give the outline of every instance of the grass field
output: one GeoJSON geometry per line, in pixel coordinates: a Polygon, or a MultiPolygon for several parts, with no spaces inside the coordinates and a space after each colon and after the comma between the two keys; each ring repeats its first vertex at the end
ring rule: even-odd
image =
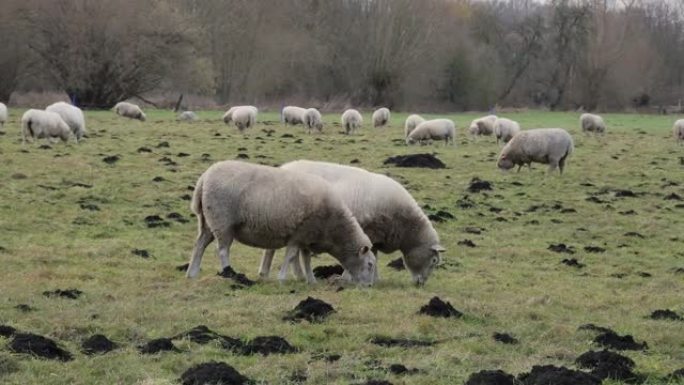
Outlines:
{"type": "MultiPolygon", "coordinates": [[[[370,113],[359,135],[349,137],[339,134],[338,115],[323,116],[327,124],[322,135],[307,135],[302,128],[283,128],[276,114],[260,114],[258,126],[243,136],[220,121],[220,112],[200,112],[200,123],[177,123],[170,111],[149,111],[147,122],[130,121],[107,111],[86,113],[89,136],[83,143],[39,148],[44,141],[21,147],[18,121],[23,111],[13,109],[0,144],[0,324],[52,338],[75,356],[71,362],[38,359],[9,352],[9,339],[0,337],[0,382],[7,384],[171,384],[190,366],[212,360],[226,362],[257,383],[288,384],[294,371],[307,374],[307,384],[353,384],[381,378],[396,384],[462,384],[472,372],[497,368],[513,374],[529,371],[533,365],[550,364],[574,368],[574,358],[593,347],[594,332],[578,331],[580,325],[593,322],[648,343],[649,350],[620,352],[632,358],[647,384],[673,383],[662,378],[684,365],[684,322],[648,319],[654,309],[671,309],[684,315],[684,201],[663,199],[673,193],[684,197],[684,147],[678,147],[670,135],[674,117],[606,114],[609,132],[603,141],[580,134],[577,114],[532,112],[505,115],[519,121],[523,128],[562,127],[572,132],[576,147],[563,176],[545,174],[546,166],[538,165],[519,173],[498,171],[495,162],[499,149],[492,138],[469,139],[463,132],[474,114],[451,115],[459,127],[455,147],[439,145],[406,147],[402,142],[404,114],[394,114],[389,128],[370,129],[370,113]],[[239,153],[249,155],[249,161],[275,165],[302,158],[347,164],[358,158],[360,167],[390,175],[402,183],[426,211],[448,210],[456,219],[434,224],[446,249],[444,264],[421,289],[412,286],[409,274],[384,266],[400,254],[380,255],[380,282],[370,289],[348,287],[342,291],[323,281],[310,288],[302,282],[277,283],[275,276],[248,289],[231,290],[231,282],[215,275],[218,267],[213,244],[207,250],[198,280],[188,280],[175,267],[188,261],[197,229],[186,199],[199,175],[214,161],[236,158],[239,153]],[[174,341],[182,352],[141,355],[135,348],[149,339],[172,336],[202,324],[224,335],[245,339],[267,335],[280,335],[302,351],[295,354],[260,356],[234,355],[213,342],[204,346],[187,341],[174,341]],[[283,314],[309,295],[333,304],[337,312],[320,324],[282,322],[283,314]],[[387,156],[433,151],[448,167],[441,170],[395,168],[382,165],[387,156]],[[79,352],[82,340],[99,332],[122,346],[110,354],[89,357],[79,352]],[[466,314],[461,319],[439,319],[416,314],[435,295],[466,314]],[[377,335],[442,341],[430,348],[385,348],[367,342],[377,335]],[[144,217],[179,212],[188,222],[169,221],[170,227],[147,228],[144,217]],[[77,287],[85,293],[76,300],[44,297],[42,291],[77,287]],[[492,182],[493,191],[471,194],[465,190],[474,176],[492,182]],[[397,363],[421,370],[418,374],[399,376],[377,368],[397,363]],[[521,341],[516,346],[493,341],[493,332],[508,332],[521,341]],[[561,242],[575,248],[575,255],[555,253],[547,248],[561,242]],[[559,263],[570,256],[587,265],[580,269],[559,263]],[[316,358],[318,353],[341,354],[340,360],[332,362],[316,358]],[[604,253],[586,253],[585,245],[606,248],[604,253]],[[134,248],[148,250],[149,259],[132,254],[134,248]],[[24,313],[14,307],[25,303],[36,310],[24,313]],[[483,228],[480,235],[465,232],[466,226],[483,228]],[[120,159],[111,165],[103,158],[114,155],[120,159]],[[458,244],[469,238],[477,247],[458,244]],[[464,201],[472,201],[472,208],[461,208],[464,201]],[[261,129],[275,129],[270,137],[261,129]]],[[[261,251],[235,243],[230,258],[235,269],[256,280],[261,251]]],[[[326,254],[314,262],[319,265],[337,262],[326,254]]],[[[274,269],[281,263],[282,251],[277,254],[274,269]]]]}

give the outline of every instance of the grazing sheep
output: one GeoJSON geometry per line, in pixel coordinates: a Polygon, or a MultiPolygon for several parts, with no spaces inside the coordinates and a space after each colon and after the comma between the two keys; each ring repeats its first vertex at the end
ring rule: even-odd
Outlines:
{"type": "Polygon", "coordinates": [[[354,281],[367,285],[373,284],[376,260],[371,251],[372,244],[340,197],[326,181],[319,177],[293,171],[235,161],[223,161],[210,166],[198,179],[192,199],[191,208],[198,220],[198,234],[186,277],[197,276],[205,248],[217,237],[218,253],[222,270],[229,265],[229,253],[231,244],[235,240],[250,246],[268,249],[288,248],[288,256],[300,250],[304,253],[329,253],[339,261],[351,274],[354,281]]]}
{"type": "Polygon", "coordinates": [[[506,144],[516,133],[520,132],[520,125],[515,121],[509,119],[503,118],[497,118],[494,125],[494,134],[497,140],[497,145],[501,139],[506,144]]]}
{"type": "Polygon", "coordinates": [[[232,113],[232,120],[240,132],[243,133],[245,129],[249,128],[254,126],[256,122],[256,113],[254,108],[247,106],[242,106],[234,109],[232,113]]]}
{"type": "Polygon", "coordinates": [[[421,142],[429,140],[444,140],[446,146],[450,141],[453,146],[455,135],[455,127],[454,122],[448,119],[437,119],[433,120],[425,121],[419,124],[406,138],[406,144],[408,145],[417,142],[421,142]]]}
{"type": "Polygon", "coordinates": [[[137,119],[141,121],[146,121],[146,116],[139,106],[128,102],[119,102],[113,107],[113,111],[118,115],[132,119],[137,119]]]}
{"type": "Polygon", "coordinates": [[[305,116],[307,110],[303,108],[294,106],[285,106],[282,111],[282,118],[285,125],[291,125],[304,124],[305,116]]]}
{"type": "Polygon", "coordinates": [[[527,164],[531,169],[531,163],[536,162],[544,164],[549,164],[549,172],[553,172],[558,167],[562,175],[567,157],[572,153],[574,148],[573,139],[567,131],[559,128],[552,128],[548,129],[537,129],[522,131],[515,135],[504,147],[499,156],[497,164],[500,169],[508,170],[518,165],[518,172],[523,165],[527,164]]]}
{"type": "Polygon", "coordinates": [[[250,108],[254,112],[255,118],[256,120],[256,116],[258,113],[258,108],[254,106],[249,105],[245,105],[243,106],[234,106],[229,109],[223,116],[222,118],[225,124],[230,124],[232,120],[232,115],[235,110],[239,108],[245,107],[250,108]]]}
{"type": "Polygon", "coordinates": [[[422,116],[415,114],[411,114],[413,115],[408,116],[405,122],[405,138],[421,123],[425,121],[425,119],[421,117],[422,116]]]}
{"type": "Polygon", "coordinates": [[[376,127],[380,127],[384,126],[389,122],[390,116],[390,110],[387,108],[382,107],[376,110],[372,115],[373,126],[376,127]]]}
{"type": "Polygon", "coordinates": [[[472,121],[469,127],[469,133],[474,136],[488,136],[494,134],[494,125],[497,119],[497,115],[489,115],[484,117],[479,118],[472,121]]]}
{"type": "Polygon", "coordinates": [[[673,133],[676,139],[678,144],[684,144],[684,119],[681,119],[676,121],[673,127],[673,133]]]}
{"type": "Polygon", "coordinates": [[[45,138],[49,141],[53,138],[58,138],[66,143],[71,133],[69,126],[64,121],[58,113],[34,109],[30,109],[23,114],[21,121],[22,127],[22,143],[25,144],[28,138],[37,139],[45,138]]]}
{"type": "Polygon", "coordinates": [[[195,112],[191,111],[185,111],[178,115],[177,119],[178,121],[193,122],[198,120],[198,117],[195,112]]]}
{"type": "Polygon", "coordinates": [[[47,111],[57,113],[64,121],[68,125],[75,136],[77,143],[86,133],[84,113],[81,109],[65,102],[57,102],[44,109],[47,111]]]}
{"type": "Polygon", "coordinates": [[[345,129],[345,133],[348,135],[354,134],[356,130],[360,128],[363,122],[362,116],[357,110],[353,109],[348,109],[342,114],[341,118],[341,122],[345,129]]]}
{"type": "Polygon", "coordinates": [[[6,105],[2,103],[0,103],[0,130],[2,130],[8,118],[8,111],[6,105]]]}
{"type": "MultiPolygon", "coordinates": [[[[282,169],[315,175],[325,179],[340,196],[373,244],[373,254],[377,256],[377,252],[391,253],[397,250],[402,252],[405,263],[415,283],[421,285],[426,282],[433,269],[440,262],[440,253],[445,250],[440,244],[439,236],[422,210],[403,186],[387,176],[367,171],[359,168],[324,162],[301,160],[281,165],[282,169]]],[[[274,252],[268,249],[264,254],[259,274],[264,278],[268,276],[274,252]]],[[[309,259],[303,257],[308,282],[315,282],[309,259]]],[[[286,279],[288,260],[281,269],[280,280],[286,279]]],[[[295,254],[292,264],[299,265],[295,254]]]]}
{"type": "Polygon", "coordinates": [[[591,133],[600,134],[605,134],[606,126],[602,118],[598,115],[587,113],[585,113],[580,116],[580,124],[583,132],[587,134],[591,133]]]}
{"type": "Polygon", "coordinates": [[[304,125],[308,128],[309,135],[314,128],[321,134],[323,127],[322,117],[320,113],[316,108],[310,108],[305,111],[304,116],[304,125]]]}

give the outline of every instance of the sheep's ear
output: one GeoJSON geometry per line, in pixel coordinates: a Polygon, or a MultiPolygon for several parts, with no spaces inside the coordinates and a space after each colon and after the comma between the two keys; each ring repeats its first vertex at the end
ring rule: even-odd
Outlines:
{"type": "Polygon", "coordinates": [[[445,252],[447,250],[444,247],[438,244],[431,246],[431,249],[439,253],[441,252],[445,252]]]}
{"type": "Polygon", "coordinates": [[[369,252],[370,250],[368,246],[362,246],[359,250],[359,255],[363,255],[369,252]]]}

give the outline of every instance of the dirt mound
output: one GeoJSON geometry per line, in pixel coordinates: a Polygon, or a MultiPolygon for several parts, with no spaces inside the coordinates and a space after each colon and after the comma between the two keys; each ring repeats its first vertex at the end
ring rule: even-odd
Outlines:
{"type": "Polygon", "coordinates": [[[586,265],[580,262],[575,258],[571,258],[569,259],[563,259],[561,262],[561,263],[571,267],[584,268],[586,265]]]}
{"type": "Polygon", "coordinates": [[[484,230],[484,229],[477,227],[467,227],[463,230],[467,233],[474,234],[481,234],[484,230]]]}
{"type": "Polygon", "coordinates": [[[422,168],[441,169],[446,167],[446,165],[432,154],[413,154],[409,155],[400,155],[387,158],[382,164],[393,164],[397,167],[415,168],[416,167],[422,168]]]}
{"type": "Polygon", "coordinates": [[[434,345],[435,343],[431,341],[399,338],[393,338],[382,336],[372,337],[369,341],[373,344],[385,347],[402,347],[406,348],[421,347],[425,347],[434,345]]]}
{"type": "Polygon", "coordinates": [[[118,348],[118,345],[110,340],[105,336],[101,334],[96,334],[83,341],[82,346],[82,352],[87,355],[100,354],[107,353],[118,348]]]}
{"type": "Polygon", "coordinates": [[[68,289],[64,290],[60,289],[57,289],[52,291],[44,291],[42,294],[48,298],[57,297],[72,299],[77,299],[84,293],[77,289],[68,289]]]}
{"type": "Polygon", "coordinates": [[[19,304],[14,307],[14,308],[22,312],[27,313],[33,311],[37,310],[36,309],[27,304],[19,304]]]}
{"type": "Polygon", "coordinates": [[[585,246],[584,249],[586,252],[595,253],[603,253],[607,250],[606,249],[601,247],[595,246],[585,246]]]}
{"type": "Polygon", "coordinates": [[[493,335],[493,339],[498,342],[500,342],[506,344],[518,344],[519,340],[507,333],[501,333],[495,332],[493,335]]]}
{"type": "Polygon", "coordinates": [[[483,370],[476,373],[472,373],[466,381],[464,385],[512,385],[516,384],[514,376],[507,373],[501,370],[483,370]]]}
{"type": "Polygon", "coordinates": [[[637,232],[628,232],[623,234],[625,235],[623,236],[634,237],[635,237],[643,239],[645,238],[645,236],[637,232]]]}
{"type": "Polygon", "coordinates": [[[160,338],[158,339],[151,340],[145,344],[138,347],[138,350],[143,354],[155,354],[164,351],[180,352],[180,350],[174,346],[171,340],[167,338],[160,338]]]}
{"type": "Polygon", "coordinates": [[[120,160],[120,156],[116,155],[111,155],[113,156],[107,156],[102,159],[102,161],[108,164],[112,165],[116,163],[116,162],[120,160]]]}
{"type": "Polygon", "coordinates": [[[183,339],[187,339],[193,342],[200,344],[205,344],[211,341],[216,340],[220,340],[226,337],[211,330],[205,325],[199,325],[185,332],[176,335],[170,338],[172,340],[183,339]]]}
{"type": "Polygon", "coordinates": [[[604,327],[595,325],[595,324],[590,323],[588,324],[584,324],[578,327],[578,330],[595,331],[595,332],[606,333],[613,333],[615,332],[611,329],[604,327]]]}
{"type": "Polygon", "coordinates": [[[325,266],[318,266],[313,269],[314,277],[322,279],[326,279],[332,276],[338,275],[342,275],[345,269],[340,265],[327,265],[325,266]]]}
{"type": "Polygon", "coordinates": [[[150,257],[149,251],[144,249],[133,249],[131,252],[132,254],[140,257],[145,259],[150,257]]]}
{"type": "Polygon", "coordinates": [[[428,304],[421,307],[418,313],[435,317],[442,317],[446,318],[450,317],[459,318],[463,316],[463,314],[457,310],[448,302],[444,302],[438,297],[433,297],[428,304]]]}
{"type": "Polygon", "coordinates": [[[533,366],[532,370],[528,373],[523,373],[518,376],[518,380],[524,385],[600,385],[602,380],[590,374],[579,371],[573,370],[563,367],[558,367],[550,365],[544,366],[533,366]]]}
{"type": "Polygon", "coordinates": [[[366,382],[354,384],[357,385],[393,385],[392,383],[386,380],[367,380],[366,382]]]}
{"type": "Polygon", "coordinates": [[[596,352],[592,351],[584,353],[577,358],[575,362],[578,367],[592,370],[591,374],[603,380],[608,378],[618,380],[632,380],[638,378],[632,371],[635,365],[634,361],[629,358],[613,352],[604,350],[596,352]]]}
{"type": "Polygon", "coordinates": [[[186,264],[178,265],[174,268],[178,271],[182,272],[186,272],[189,266],[189,263],[184,263],[186,264]]]}
{"type": "Polygon", "coordinates": [[[392,364],[387,368],[390,373],[397,375],[405,375],[414,374],[419,372],[419,370],[415,368],[408,368],[405,366],[401,364],[392,364]]]}
{"type": "Polygon", "coordinates": [[[481,178],[475,177],[471,179],[471,181],[467,190],[468,191],[472,193],[477,193],[485,190],[489,191],[493,190],[491,182],[484,180],[479,179],[481,178]]]}
{"type": "Polygon", "coordinates": [[[144,220],[148,228],[165,227],[169,227],[170,223],[166,221],[165,221],[158,215],[149,215],[144,218],[144,220]]]}
{"type": "Polygon", "coordinates": [[[6,325],[0,325],[0,337],[3,337],[8,338],[15,334],[16,330],[16,329],[10,326],[6,325]]]}
{"type": "Polygon", "coordinates": [[[182,214],[175,212],[171,212],[165,217],[168,219],[173,220],[179,223],[187,223],[190,221],[189,220],[183,217],[182,214]]]}
{"type": "Polygon", "coordinates": [[[398,271],[405,270],[405,266],[402,258],[400,257],[388,263],[387,266],[394,269],[398,271]]]}
{"type": "Polygon", "coordinates": [[[321,300],[312,297],[308,297],[302,301],[291,311],[283,318],[283,320],[290,321],[308,320],[310,322],[321,322],[331,314],[335,312],[334,308],[329,304],[321,300]]]}
{"type": "Polygon", "coordinates": [[[9,347],[12,352],[18,353],[29,354],[37,357],[49,359],[54,359],[62,361],[69,361],[73,359],[71,353],[61,348],[52,340],[45,337],[29,333],[15,333],[9,347]]]}
{"type": "Polygon", "coordinates": [[[216,274],[222,277],[231,279],[238,284],[243,286],[250,287],[257,283],[249,279],[244,274],[235,272],[230,266],[226,266],[222,271],[216,274]]]}
{"type": "Polygon", "coordinates": [[[263,355],[296,353],[297,349],[288,343],[284,338],[277,336],[260,336],[254,338],[245,345],[243,353],[248,355],[253,354],[259,354],[263,355]]]}
{"type": "Polygon", "coordinates": [[[665,200],[674,200],[681,201],[682,199],[682,197],[675,193],[672,193],[664,197],[665,200]]]}
{"type": "Polygon", "coordinates": [[[559,253],[575,254],[575,250],[574,247],[566,245],[567,244],[561,243],[557,243],[559,244],[550,244],[548,248],[546,249],[559,253]]]}
{"type": "Polygon", "coordinates": [[[669,376],[668,374],[668,379],[672,380],[673,381],[681,379],[684,379],[684,368],[682,368],[672,372],[669,376]]]}
{"type": "Polygon", "coordinates": [[[610,331],[599,335],[595,338],[593,342],[602,346],[618,350],[643,350],[648,348],[647,342],[637,343],[631,335],[620,336],[616,332],[610,331]]]}
{"type": "Polygon", "coordinates": [[[680,315],[673,311],[668,309],[663,309],[661,310],[655,310],[650,316],[651,319],[658,320],[671,320],[680,321],[684,320],[680,315]]]}
{"type": "Polygon", "coordinates": [[[463,239],[465,240],[459,241],[457,243],[458,245],[474,248],[476,247],[476,245],[472,240],[468,239],[463,239]]]}
{"type": "Polygon", "coordinates": [[[199,364],[188,369],[182,374],[180,380],[183,385],[241,385],[252,384],[255,382],[241,374],[231,366],[221,362],[210,361],[210,362],[199,364]]]}

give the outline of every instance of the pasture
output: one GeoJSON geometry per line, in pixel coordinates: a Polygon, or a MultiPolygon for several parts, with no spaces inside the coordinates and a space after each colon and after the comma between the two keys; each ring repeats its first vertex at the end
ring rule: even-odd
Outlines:
{"type": "MultiPolygon", "coordinates": [[[[38,359],[9,351],[10,338],[0,337],[0,383],[13,384],[174,384],[190,366],[213,360],[225,362],[259,384],[360,384],[381,379],[396,384],[462,384],[473,371],[500,369],[517,376],[537,365],[575,366],[575,357],[599,346],[591,342],[597,333],[577,328],[591,322],[647,343],[648,350],[619,352],[631,358],[646,384],[678,383],[664,378],[684,365],[684,321],[649,319],[651,312],[667,308],[684,315],[684,151],[670,134],[675,117],[605,114],[609,134],[602,140],[580,134],[576,113],[533,112],[500,114],[519,121],[522,128],[559,127],[568,129],[576,142],[564,175],[545,175],[546,165],[504,173],[496,168],[497,146],[493,137],[469,138],[464,132],[474,114],[449,115],[457,124],[456,146],[405,146],[402,139],[405,114],[393,113],[389,127],[372,129],[369,112],[364,110],[364,126],[356,136],[340,135],[339,114],[324,114],[324,133],[310,135],[300,126],[283,128],[276,113],[260,113],[257,126],[243,135],[220,122],[221,111],[199,111],[199,123],[177,123],[173,112],[148,110],[147,122],[128,120],[108,111],[86,112],[88,139],[40,149],[45,140],[21,147],[18,121],[23,111],[14,109],[0,141],[0,324],[53,339],[75,357],[70,361],[38,359]],[[277,253],[270,279],[247,288],[236,288],[231,280],[217,276],[218,262],[213,244],[207,249],[198,279],[189,280],[175,267],[188,262],[197,231],[188,200],[198,176],[215,161],[239,158],[275,166],[299,158],[350,164],[391,176],[404,185],[427,213],[448,212],[435,226],[447,251],[425,287],[413,287],[408,273],[385,266],[401,255],[379,255],[381,281],[368,290],[320,280],[314,287],[292,279],[281,285],[276,278],[283,251],[277,253]],[[236,354],[213,342],[203,345],[181,339],[173,341],[178,351],[143,356],[136,347],[152,339],[173,336],[200,325],[236,339],[248,340],[258,336],[282,336],[300,352],[265,356],[236,354]],[[331,304],[337,311],[319,323],[282,321],[284,314],[310,295],[331,304]],[[391,155],[433,153],[448,166],[444,169],[397,168],[382,162],[391,155]],[[442,319],[417,314],[434,295],[452,304],[464,317],[442,319]],[[103,334],[120,346],[108,354],[89,356],[81,353],[81,343],[93,334],[103,334]],[[428,347],[383,347],[368,342],[375,336],[437,341],[428,347]],[[46,297],[42,292],[75,288],[84,293],[76,299],[46,297]],[[474,176],[492,183],[492,191],[467,192],[474,176]],[[393,363],[420,370],[416,374],[397,375],[386,370],[393,363]],[[508,333],[520,341],[515,346],[493,340],[495,332],[508,333]],[[562,264],[573,257],[585,267],[562,264]]],[[[235,243],[230,256],[233,268],[256,281],[261,251],[235,243]]],[[[315,266],[337,263],[325,254],[315,260],[315,266]]]]}

